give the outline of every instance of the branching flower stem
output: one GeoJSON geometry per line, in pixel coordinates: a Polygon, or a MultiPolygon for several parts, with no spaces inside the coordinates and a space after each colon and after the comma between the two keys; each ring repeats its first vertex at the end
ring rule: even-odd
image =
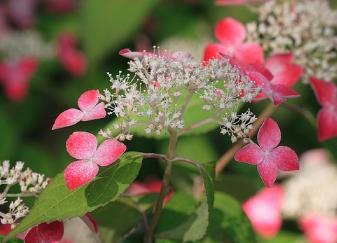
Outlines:
{"type": "Polygon", "coordinates": [[[178,137],[177,133],[174,129],[169,129],[170,137],[168,150],[167,161],[165,170],[163,178],[163,181],[160,193],[157,201],[154,208],[153,216],[149,224],[149,228],[145,235],[144,242],[147,243],[151,243],[152,241],[154,232],[157,225],[159,221],[160,215],[163,207],[164,199],[168,191],[169,183],[171,177],[172,169],[172,161],[171,161],[175,156],[178,137]]]}

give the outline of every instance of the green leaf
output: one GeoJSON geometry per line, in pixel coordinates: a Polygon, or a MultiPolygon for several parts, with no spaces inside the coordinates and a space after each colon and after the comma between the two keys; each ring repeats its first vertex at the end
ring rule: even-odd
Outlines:
{"type": "Polygon", "coordinates": [[[163,216],[161,219],[162,224],[167,225],[167,222],[174,222],[174,227],[161,231],[157,230],[156,237],[161,238],[175,239],[179,239],[184,242],[191,241],[195,241],[203,238],[206,233],[212,213],[213,208],[214,196],[213,184],[214,174],[214,163],[209,163],[204,166],[198,166],[199,170],[204,182],[205,190],[205,195],[202,200],[200,204],[192,214],[187,212],[187,210],[183,210],[188,217],[183,218],[175,217],[171,219],[163,216]]]}
{"type": "Polygon", "coordinates": [[[248,219],[244,213],[239,202],[230,196],[223,193],[216,192],[215,195],[214,210],[212,215],[211,222],[208,232],[207,237],[203,242],[223,242],[234,243],[238,242],[243,243],[255,243],[256,241],[255,235],[251,227],[251,225],[248,219]]]}
{"type": "Polygon", "coordinates": [[[105,205],[110,202],[116,200],[122,192],[124,192],[127,188],[134,180],[138,174],[142,162],[142,158],[137,152],[125,153],[115,164],[106,168],[100,172],[94,181],[87,185],[81,187],[75,190],[68,190],[65,183],[63,173],[56,176],[48,186],[41,194],[36,201],[29,215],[25,217],[17,227],[6,236],[5,240],[12,238],[18,233],[22,232],[35,225],[45,222],[50,222],[83,215],[105,205]]]}
{"type": "Polygon", "coordinates": [[[278,243],[291,242],[295,243],[306,242],[303,236],[304,235],[297,234],[292,232],[282,231],[281,231],[272,239],[267,239],[260,237],[259,242],[262,243],[278,243]]]}
{"type": "Polygon", "coordinates": [[[87,0],[83,2],[82,14],[83,18],[82,24],[83,30],[80,32],[83,33],[84,45],[90,61],[95,62],[100,61],[105,55],[109,55],[114,48],[118,47],[138,29],[142,25],[143,21],[157,1],[155,0],[87,0]]]}

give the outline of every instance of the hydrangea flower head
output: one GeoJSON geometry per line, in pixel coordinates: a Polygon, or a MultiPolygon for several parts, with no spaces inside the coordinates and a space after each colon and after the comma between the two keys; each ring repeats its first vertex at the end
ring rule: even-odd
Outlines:
{"type": "Polygon", "coordinates": [[[111,164],[117,160],[126,150],[126,146],[122,143],[114,139],[110,139],[103,141],[97,148],[97,140],[95,136],[87,132],[74,132],[68,139],[66,143],[66,147],[68,152],[71,156],[77,160],[68,165],[64,172],[64,175],[67,187],[71,190],[75,189],[93,180],[96,176],[99,170],[99,166],[107,166],[111,164]]]}
{"type": "Polygon", "coordinates": [[[106,115],[105,106],[103,102],[99,102],[99,90],[88,90],[81,95],[78,100],[78,105],[79,109],[71,108],[61,113],[56,119],[53,125],[52,130],[66,127],[71,126],[81,121],[87,121],[104,118],[106,115]]]}
{"type": "Polygon", "coordinates": [[[318,114],[317,120],[318,124],[318,135],[319,141],[324,141],[333,138],[337,136],[337,88],[335,84],[331,82],[327,82],[316,78],[311,78],[311,85],[316,95],[318,101],[322,107],[318,114]]]}
{"type": "MultiPolygon", "coordinates": [[[[260,89],[256,88],[252,80],[236,66],[231,64],[230,59],[225,57],[218,59],[214,58],[201,63],[196,60],[188,53],[180,51],[172,53],[155,48],[154,52],[134,52],[128,49],[120,50],[121,55],[130,59],[128,71],[131,73],[123,76],[121,72],[115,77],[108,73],[111,83],[111,90],[105,90],[101,98],[106,104],[109,113],[118,117],[117,122],[109,129],[99,133],[108,139],[117,132],[117,139],[122,141],[132,139],[134,129],[142,129],[147,134],[160,135],[170,129],[181,131],[186,128],[185,115],[191,103],[199,103],[200,112],[205,112],[210,115],[209,120],[222,125],[225,121],[228,130],[234,131],[230,123],[240,117],[235,115],[232,120],[230,110],[235,110],[239,102],[251,102],[260,89]]],[[[240,129],[236,130],[238,137],[248,133],[250,123],[251,113],[247,113],[240,129]]]]}
{"type": "Polygon", "coordinates": [[[243,205],[243,209],[246,214],[252,223],[254,230],[259,234],[265,237],[270,238],[274,237],[279,231],[282,223],[281,210],[283,196],[283,189],[279,186],[272,186],[274,187],[266,188],[262,189],[259,193],[252,197],[247,201],[243,205]]]}
{"type": "Polygon", "coordinates": [[[252,142],[240,149],[235,155],[235,160],[240,162],[244,162],[250,164],[256,165],[261,178],[265,185],[269,187],[273,185],[280,171],[291,171],[299,169],[299,164],[297,154],[290,148],[286,146],[278,146],[280,142],[281,138],[281,133],[277,123],[270,118],[267,118],[259,130],[257,138],[258,140],[258,145],[252,142]]]}

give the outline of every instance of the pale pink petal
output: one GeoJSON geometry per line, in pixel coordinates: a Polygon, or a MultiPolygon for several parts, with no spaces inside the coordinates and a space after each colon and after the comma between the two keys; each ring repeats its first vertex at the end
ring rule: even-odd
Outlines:
{"type": "Polygon", "coordinates": [[[82,120],[83,121],[87,121],[91,120],[100,119],[106,117],[106,112],[104,103],[102,102],[97,105],[89,111],[84,112],[84,114],[82,120]]]}
{"type": "Polygon", "coordinates": [[[73,190],[79,187],[84,185],[93,180],[96,176],[99,170],[99,168],[95,163],[86,161],[87,160],[81,160],[73,162],[67,166],[64,172],[64,175],[67,187],[69,190],[73,190]]]}
{"type": "Polygon", "coordinates": [[[286,54],[277,54],[273,55],[268,59],[266,63],[266,67],[270,70],[274,77],[271,82],[273,83],[271,84],[277,84],[284,85],[288,87],[290,87],[296,83],[300,78],[302,75],[304,70],[303,69],[300,65],[297,65],[292,63],[293,55],[290,53],[286,54]]]}
{"type": "Polygon", "coordinates": [[[53,130],[66,127],[71,126],[77,123],[81,120],[83,116],[83,112],[77,109],[71,108],[61,113],[56,119],[53,125],[52,130],[53,130]]]}
{"type": "Polygon", "coordinates": [[[26,235],[24,239],[25,243],[48,243],[58,241],[62,239],[64,232],[64,226],[63,222],[59,221],[54,221],[54,222],[47,224],[49,223],[43,223],[36,226],[29,230],[26,235]]]}
{"type": "Polygon", "coordinates": [[[143,52],[133,51],[129,50],[131,49],[126,48],[124,49],[123,49],[119,51],[119,55],[120,55],[127,58],[132,59],[138,58],[138,59],[142,58],[146,55],[152,55],[152,53],[144,51],[143,52]]]}
{"type": "Polygon", "coordinates": [[[70,135],[70,136],[66,142],[66,147],[69,154],[73,157],[80,160],[85,159],[91,159],[94,154],[96,151],[97,145],[97,141],[96,137],[92,134],[87,132],[75,132],[70,135]]]}
{"type": "Polygon", "coordinates": [[[255,143],[251,143],[246,145],[238,151],[236,153],[234,157],[236,161],[243,162],[256,165],[257,164],[258,164],[263,160],[264,156],[263,157],[263,152],[260,147],[256,144],[255,143]]]}
{"type": "Polygon", "coordinates": [[[122,143],[117,140],[113,139],[109,139],[104,141],[103,142],[98,148],[95,154],[94,153],[93,161],[99,165],[101,166],[105,166],[109,165],[117,160],[126,150],[126,146],[122,143]]]}
{"type": "Polygon", "coordinates": [[[127,192],[130,195],[135,196],[151,193],[150,189],[143,183],[139,182],[135,182],[133,183],[128,187],[127,192]]]}
{"type": "Polygon", "coordinates": [[[246,36],[246,31],[244,25],[240,22],[232,18],[227,17],[218,22],[217,23],[215,27],[215,35],[218,40],[223,43],[229,45],[237,45],[243,42],[246,36]]]}
{"type": "Polygon", "coordinates": [[[265,185],[265,186],[270,187],[274,184],[279,173],[279,171],[276,164],[271,160],[269,158],[265,158],[265,160],[257,165],[257,168],[261,178],[265,185]]]}
{"type": "Polygon", "coordinates": [[[258,139],[258,143],[262,149],[262,150],[267,151],[268,151],[274,148],[280,143],[281,139],[281,133],[280,129],[278,125],[275,121],[270,118],[267,118],[262,125],[259,130],[257,138],[258,139]]]}
{"type": "Polygon", "coordinates": [[[203,59],[204,61],[208,61],[208,60],[216,58],[217,59],[221,59],[223,54],[227,54],[229,50],[228,47],[222,44],[213,43],[208,45],[207,46],[204,51],[204,55],[203,59]]]}
{"type": "Polygon", "coordinates": [[[321,105],[328,105],[336,101],[337,97],[337,89],[336,85],[332,82],[329,82],[312,77],[310,80],[311,84],[311,85],[316,95],[316,97],[318,101],[321,105]]]}
{"type": "Polygon", "coordinates": [[[282,222],[281,213],[281,205],[283,197],[283,192],[282,188],[278,186],[275,186],[270,188],[265,188],[258,193],[243,204],[243,209],[246,214],[251,222],[254,229],[258,234],[264,237],[271,238],[275,236],[279,231],[281,227],[282,222]]]}
{"type": "Polygon", "coordinates": [[[285,101],[290,98],[296,98],[300,96],[297,92],[286,86],[282,85],[273,85],[272,83],[272,92],[270,95],[270,97],[273,101],[275,105],[279,105],[285,101]]]}
{"type": "Polygon", "coordinates": [[[318,138],[320,142],[336,137],[337,135],[337,114],[336,109],[331,108],[333,107],[323,107],[318,114],[317,120],[318,122],[318,138]]]}
{"type": "Polygon", "coordinates": [[[259,44],[255,43],[244,43],[246,44],[242,44],[236,47],[235,56],[238,60],[244,64],[263,64],[264,62],[264,55],[262,47],[259,44]]]}
{"type": "Polygon", "coordinates": [[[78,100],[78,106],[83,112],[89,111],[94,108],[97,104],[99,100],[99,91],[97,90],[88,90],[81,95],[78,100]]]}
{"type": "Polygon", "coordinates": [[[337,242],[337,218],[327,217],[322,215],[318,213],[310,213],[310,214],[303,216],[300,220],[300,225],[308,239],[309,239],[310,243],[333,243],[337,242]]]}
{"type": "Polygon", "coordinates": [[[299,168],[299,163],[297,154],[290,148],[286,146],[280,146],[276,148],[271,152],[271,158],[273,159],[273,163],[274,163],[278,166],[279,170],[285,171],[289,171],[298,170],[299,168]]]}

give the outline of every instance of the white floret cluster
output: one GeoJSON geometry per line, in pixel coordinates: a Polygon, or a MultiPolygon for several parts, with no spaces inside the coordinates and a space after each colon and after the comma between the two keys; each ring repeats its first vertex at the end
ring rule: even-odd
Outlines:
{"type": "Polygon", "coordinates": [[[200,105],[200,113],[206,112],[210,115],[207,121],[223,124],[224,116],[232,115],[230,111],[235,111],[241,102],[252,102],[259,90],[249,78],[238,68],[230,63],[230,60],[224,57],[213,59],[207,62],[199,63],[189,54],[181,51],[170,54],[166,52],[155,51],[150,53],[146,52],[129,61],[129,74],[123,76],[121,72],[115,77],[108,73],[111,84],[111,89],[105,91],[101,98],[106,104],[109,113],[119,118],[112,128],[99,133],[107,138],[118,131],[117,140],[132,139],[134,129],[140,127],[148,134],[159,135],[171,129],[178,130],[187,129],[185,119],[186,111],[192,106],[200,105]]]}
{"type": "Polygon", "coordinates": [[[36,196],[48,185],[49,179],[45,179],[44,175],[33,172],[28,168],[24,170],[24,162],[16,162],[15,167],[10,167],[9,161],[3,161],[0,165],[0,190],[3,192],[0,192],[0,205],[2,209],[7,207],[8,208],[7,212],[0,211],[0,224],[10,224],[13,228],[18,220],[22,218],[28,214],[29,208],[23,203],[22,197],[36,196]]]}
{"type": "Polygon", "coordinates": [[[259,21],[247,23],[248,35],[248,40],[260,43],[266,52],[277,53],[294,52],[295,62],[304,67],[305,70],[306,82],[311,75],[327,81],[331,81],[337,77],[337,64],[336,60],[337,54],[337,11],[331,8],[328,0],[301,0],[283,1],[271,0],[260,6],[258,10],[259,21]]]}

